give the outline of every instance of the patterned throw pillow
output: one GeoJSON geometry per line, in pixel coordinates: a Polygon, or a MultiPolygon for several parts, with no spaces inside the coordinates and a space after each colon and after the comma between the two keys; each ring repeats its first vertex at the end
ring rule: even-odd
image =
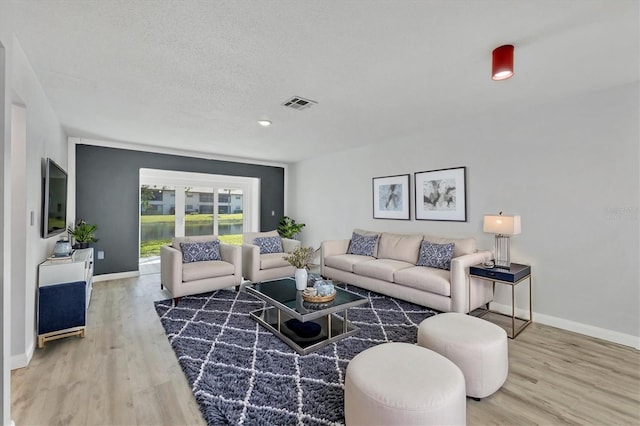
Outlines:
{"type": "Polygon", "coordinates": [[[449,270],[455,243],[440,244],[432,243],[428,241],[423,241],[421,245],[417,266],[424,266],[442,269],[449,270]]]}
{"type": "Polygon", "coordinates": [[[282,245],[281,238],[277,236],[270,237],[258,237],[254,239],[254,244],[260,246],[260,254],[275,253],[282,253],[283,249],[282,245]]]}
{"type": "Polygon", "coordinates": [[[220,243],[218,239],[213,241],[189,243],[180,243],[183,257],[183,263],[189,263],[203,261],[221,260],[220,251],[220,243]]]}
{"type": "Polygon", "coordinates": [[[373,256],[374,250],[378,239],[378,235],[368,236],[364,236],[353,232],[351,241],[349,245],[348,254],[353,254],[367,256],[373,256]]]}

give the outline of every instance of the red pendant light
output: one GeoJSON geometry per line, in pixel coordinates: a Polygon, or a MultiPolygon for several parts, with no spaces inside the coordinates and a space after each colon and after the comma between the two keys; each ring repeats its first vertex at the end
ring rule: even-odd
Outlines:
{"type": "Polygon", "coordinates": [[[514,45],[503,45],[493,50],[492,59],[492,79],[497,81],[507,79],[513,76],[513,67],[514,45]]]}

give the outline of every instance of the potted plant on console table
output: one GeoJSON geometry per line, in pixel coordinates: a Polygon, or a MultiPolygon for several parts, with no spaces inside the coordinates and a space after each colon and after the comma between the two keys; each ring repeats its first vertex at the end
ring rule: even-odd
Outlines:
{"type": "Polygon", "coordinates": [[[95,232],[97,229],[97,225],[93,224],[88,224],[83,220],[79,220],[75,227],[69,227],[68,229],[69,235],[73,237],[75,241],[73,248],[81,249],[84,248],[88,248],[90,242],[96,242],[99,240],[95,236],[95,232]]]}
{"type": "Polygon", "coordinates": [[[311,247],[298,246],[288,255],[284,256],[284,259],[288,261],[292,266],[296,268],[295,274],[296,286],[296,290],[304,290],[307,286],[307,280],[308,276],[306,268],[311,259],[312,254],[315,250],[311,247]]]}

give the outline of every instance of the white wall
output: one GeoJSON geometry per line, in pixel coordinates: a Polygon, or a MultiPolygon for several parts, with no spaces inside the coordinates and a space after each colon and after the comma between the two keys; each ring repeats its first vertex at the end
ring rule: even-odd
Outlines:
{"type": "Polygon", "coordinates": [[[11,424],[10,407],[10,387],[11,331],[10,327],[11,307],[11,266],[10,242],[11,216],[10,204],[11,190],[11,154],[11,135],[10,130],[11,112],[11,101],[8,91],[10,84],[10,73],[9,69],[11,44],[10,39],[8,6],[0,1],[0,236],[2,240],[0,247],[0,317],[2,317],[2,326],[0,330],[0,351],[2,359],[0,375],[2,385],[0,389],[0,424],[7,425],[11,424]]]}
{"type": "Polygon", "coordinates": [[[16,150],[18,157],[12,159],[12,167],[14,161],[19,161],[12,173],[12,191],[23,191],[26,196],[12,195],[12,197],[20,200],[21,205],[12,210],[12,245],[23,249],[25,253],[17,253],[12,260],[12,268],[24,269],[24,273],[13,271],[12,275],[21,279],[12,282],[12,304],[13,310],[11,318],[12,345],[11,350],[12,368],[27,366],[35,348],[36,320],[37,267],[52,253],[56,238],[41,239],[42,215],[42,160],[50,157],[64,168],[67,169],[67,137],[18,41],[14,38],[12,42],[11,85],[11,96],[13,104],[23,105],[26,113],[26,146],[16,150]],[[30,219],[32,211],[35,219],[32,225],[30,219]]]}
{"type": "MultiPolygon", "coordinates": [[[[26,171],[27,166],[26,119],[26,108],[12,103],[11,112],[11,218],[12,229],[27,229],[26,217],[25,213],[27,204],[26,171]]],[[[15,238],[15,233],[12,239],[11,250],[11,300],[12,304],[11,319],[12,329],[19,330],[27,330],[25,313],[33,310],[26,308],[27,304],[26,291],[26,269],[28,255],[26,247],[28,242],[23,238],[15,238]]],[[[26,354],[27,341],[28,335],[24,332],[16,332],[11,334],[11,343],[12,353],[22,347],[21,353],[26,354]]],[[[26,364],[24,358],[20,364],[26,364]]]]}
{"type": "MultiPolygon", "coordinates": [[[[5,49],[5,61],[1,66],[4,85],[2,117],[3,127],[2,196],[3,276],[3,342],[10,343],[10,351],[3,344],[3,366],[15,368],[27,365],[35,348],[36,314],[37,266],[52,252],[56,238],[41,239],[41,201],[42,158],[50,157],[65,168],[67,163],[67,151],[66,136],[24,52],[14,35],[11,2],[0,2],[0,42],[5,49]],[[12,110],[16,128],[12,129],[12,110]],[[35,219],[32,226],[30,218],[32,211],[35,219]],[[8,333],[11,339],[6,339],[8,333]]],[[[10,389],[8,372],[3,369],[3,401],[8,401],[10,389]]],[[[9,406],[3,404],[2,419],[3,424],[9,424],[9,406]]]]}
{"type": "MultiPolygon", "coordinates": [[[[7,112],[10,104],[5,93],[8,80],[6,66],[6,50],[3,42],[4,38],[0,38],[0,237],[3,241],[0,245],[0,316],[2,320],[2,325],[0,329],[0,355],[2,359],[0,367],[0,421],[3,426],[11,423],[10,412],[10,309],[10,266],[9,243],[8,238],[10,234],[10,209],[9,205],[10,193],[10,137],[9,128],[10,116],[7,112]]],[[[0,31],[4,28],[2,14],[0,14],[0,31]]]]}
{"type": "MultiPolygon", "coordinates": [[[[424,133],[388,141],[389,145],[361,148],[300,162],[291,168],[289,214],[298,221],[308,224],[299,237],[306,244],[317,246],[324,239],[349,238],[354,227],[407,233],[418,232],[455,236],[474,235],[480,248],[492,249],[493,237],[482,232],[483,214],[502,212],[522,215],[522,234],[512,238],[512,261],[532,264],[534,320],[609,339],[637,347],[640,334],[640,302],[638,265],[639,147],[638,83],[547,104],[495,112],[459,120],[456,125],[427,129],[424,133]],[[467,166],[467,222],[372,220],[372,178],[453,167],[467,166]]],[[[508,304],[507,293],[503,291],[497,295],[497,302],[508,304]]]]}

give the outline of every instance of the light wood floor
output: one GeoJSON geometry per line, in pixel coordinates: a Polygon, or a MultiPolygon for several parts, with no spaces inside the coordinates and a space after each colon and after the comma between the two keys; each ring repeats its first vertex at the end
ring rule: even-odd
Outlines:
{"type": "MultiPolygon", "coordinates": [[[[138,278],[96,283],[88,315],[88,327],[85,338],[72,337],[46,343],[45,349],[37,349],[29,366],[13,372],[11,377],[12,417],[17,425],[159,425],[204,424],[198,407],[153,308],[153,301],[167,298],[167,294],[159,289],[159,275],[151,273],[138,278]]],[[[467,420],[469,425],[557,425],[562,424],[607,425],[640,425],[640,353],[633,349],[534,323],[509,343],[510,369],[508,380],[497,393],[481,401],[467,400],[467,420]]]]}

